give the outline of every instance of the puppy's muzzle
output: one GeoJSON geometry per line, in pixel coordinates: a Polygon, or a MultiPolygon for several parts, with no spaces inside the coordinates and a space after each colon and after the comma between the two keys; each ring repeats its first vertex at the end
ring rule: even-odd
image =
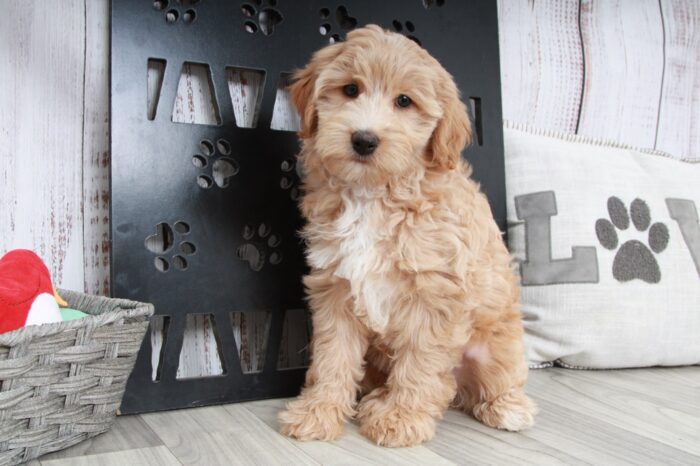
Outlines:
{"type": "Polygon", "coordinates": [[[351,139],[353,150],[360,156],[365,157],[371,155],[376,149],[380,141],[378,137],[372,131],[357,131],[352,134],[351,139]]]}

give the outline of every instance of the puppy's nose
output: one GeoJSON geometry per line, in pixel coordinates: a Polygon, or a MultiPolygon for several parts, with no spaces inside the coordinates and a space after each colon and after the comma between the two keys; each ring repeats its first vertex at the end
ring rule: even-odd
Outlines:
{"type": "Polygon", "coordinates": [[[373,133],[369,131],[357,131],[352,134],[351,140],[354,151],[361,156],[367,156],[373,154],[379,143],[379,138],[373,133]]]}

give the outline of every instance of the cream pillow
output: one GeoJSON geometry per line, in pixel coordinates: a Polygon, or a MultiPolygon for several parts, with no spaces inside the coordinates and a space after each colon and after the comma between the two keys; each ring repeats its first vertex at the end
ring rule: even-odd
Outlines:
{"type": "Polygon", "coordinates": [[[509,246],[518,264],[522,281],[522,306],[529,360],[533,366],[561,365],[580,368],[613,368],[661,365],[683,365],[700,363],[700,225],[697,217],[700,204],[700,164],[676,160],[666,156],[574,137],[541,135],[517,129],[505,128],[506,180],[509,246]]]}

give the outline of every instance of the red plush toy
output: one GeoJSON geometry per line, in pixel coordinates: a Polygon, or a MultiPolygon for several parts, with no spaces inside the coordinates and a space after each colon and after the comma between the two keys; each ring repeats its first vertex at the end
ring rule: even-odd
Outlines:
{"type": "Polygon", "coordinates": [[[62,321],[59,305],[66,305],[56,292],[52,284],[49,272],[42,260],[34,252],[27,250],[12,250],[0,259],[0,333],[15,330],[23,326],[62,321]]]}

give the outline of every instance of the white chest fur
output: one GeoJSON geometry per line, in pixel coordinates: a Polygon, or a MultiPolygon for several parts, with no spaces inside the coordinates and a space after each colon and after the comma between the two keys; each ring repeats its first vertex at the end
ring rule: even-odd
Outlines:
{"type": "Polygon", "coordinates": [[[388,323],[390,306],[394,285],[386,278],[389,267],[387,255],[387,239],[384,232],[385,222],[382,215],[383,210],[378,199],[356,191],[349,191],[343,194],[343,211],[332,225],[330,231],[324,232],[324,239],[311,244],[308,257],[312,266],[319,268],[334,268],[334,275],[349,281],[354,300],[355,312],[361,316],[366,314],[368,327],[380,333],[388,323]]]}

